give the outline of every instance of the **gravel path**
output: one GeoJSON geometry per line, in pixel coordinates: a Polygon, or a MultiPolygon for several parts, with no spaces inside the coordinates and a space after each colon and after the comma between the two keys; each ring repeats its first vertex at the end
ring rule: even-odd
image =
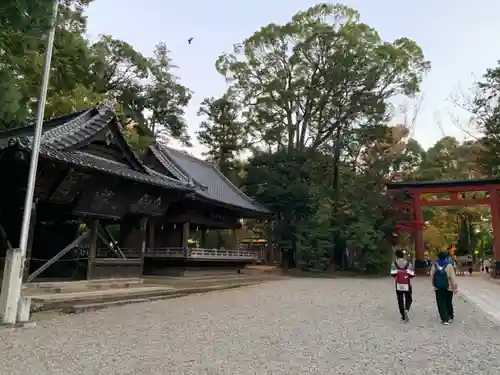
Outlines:
{"type": "Polygon", "coordinates": [[[500,366],[500,330],[480,312],[460,298],[456,299],[457,321],[448,327],[439,324],[427,280],[416,280],[414,287],[415,303],[410,324],[399,322],[392,281],[388,279],[365,280],[357,279],[295,279],[274,282],[248,287],[149,303],[124,306],[73,316],[54,316],[40,321],[35,329],[0,330],[0,374],[43,375],[179,374],[288,374],[421,375],[498,374],[500,366]]]}

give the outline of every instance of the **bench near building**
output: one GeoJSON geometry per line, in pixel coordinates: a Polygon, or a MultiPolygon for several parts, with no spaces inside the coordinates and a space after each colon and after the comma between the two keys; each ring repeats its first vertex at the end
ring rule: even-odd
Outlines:
{"type": "MultiPolygon", "coordinates": [[[[145,274],[183,274],[186,269],[196,267],[241,267],[254,261],[258,257],[254,252],[237,248],[235,232],[242,218],[270,218],[270,212],[240,191],[211,164],[175,150],[152,145],[142,161],[129,147],[115,113],[110,107],[104,105],[99,107],[50,120],[44,123],[35,192],[31,231],[29,238],[25,281],[49,278],[78,280],[113,277],[136,277],[145,274]]],[[[4,258],[6,250],[19,242],[23,205],[33,137],[33,126],[27,126],[0,132],[0,182],[3,190],[0,196],[0,258],[4,258]]]]}

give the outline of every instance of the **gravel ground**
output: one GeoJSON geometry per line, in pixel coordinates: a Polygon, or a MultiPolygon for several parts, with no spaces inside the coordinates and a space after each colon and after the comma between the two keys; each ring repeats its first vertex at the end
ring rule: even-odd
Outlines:
{"type": "Polygon", "coordinates": [[[410,375],[431,374],[436,375],[497,374],[500,367],[500,330],[480,312],[460,298],[456,299],[457,319],[451,326],[441,326],[438,321],[431,291],[426,280],[416,280],[414,287],[415,302],[410,324],[400,323],[392,281],[388,279],[293,279],[181,298],[112,308],[80,315],[44,317],[34,329],[0,330],[0,374],[39,375],[183,374],[302,374],[410,375]]]}

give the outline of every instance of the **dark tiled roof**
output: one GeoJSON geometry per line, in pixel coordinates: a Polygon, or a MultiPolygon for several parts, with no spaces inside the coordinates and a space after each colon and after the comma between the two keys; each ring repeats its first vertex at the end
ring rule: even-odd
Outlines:
{"type": "MultiPolygon", "coordinates": [[[[184,182],[163,176],[159,176],[144,165],[131,149],[127,150],[135,167],[80,151],[74,149],[77,145],[84,142],[106,127],[116,115],[111,108],[106,106],[96,108],[83,111],[44,122],[41,140],[40,157],[70,164],[118,176],[131,180],[168,188],[184,190],[192,190],[184,182]]],[[[15,143],[24,149],[31,149],[33,140],[33,125],[0,132],[0,148],[7,147],[10,143],[15,143]]],[[[117,123],[122,143],[128,148],[126,141],[124,140],[121,127],[117,123]]]]}
{"type": "Polygon", "coordinates": [[[197,187],[198,194],[202,197],[228,205],[257,213],[270,214],[269,210],[246,195],[227,179],[213,164],[199,159],[180,151],[170,148],[162,146],[151,146],[150,149],[157,159],[170,173],[181,181],[197,187]]]}
{"type": "Polygon", "coordinates": [[[172,163],[165,153],[161,151],[158,147],[150,147],[150,149],[153,154],[168,171],[175,177],[181,181],[183,181],[186,183],[190,183],[189,178],[172,163]]]}
{"type": "Polygon", "coordinates": [[[44,158],[71,164],[77,166],[119,176],[131,180],[155,185],[161,187],[185,190],[190,190],[187,185],[179,181],[163,176],[159,176],[155,173],[144,173],[131,169],[128,165],[90,154],[78,151],[60,151],[46,148],[45,146],[41,146],[40,156],[44,158]]]}
{"type": "MultiPolygon", "coordinates": [[[[105,108],[99,109],[91,109],[44,122],[41,141],[41,144],[54,149],[62,150],[84,141],[104,128],[113,117],[114,113],[109,109],[105,108]]],[[[24,146],[31,148],[33,140],[33,125],[15,129],[0,133],[0,137],[5,138],[18,138],[20,143],[24,146]]]]}

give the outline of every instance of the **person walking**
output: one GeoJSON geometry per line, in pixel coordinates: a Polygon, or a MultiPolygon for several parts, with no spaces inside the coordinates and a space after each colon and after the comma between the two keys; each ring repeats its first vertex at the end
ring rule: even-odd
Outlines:
{"type": "Polygon", "coordinates": [[[426,256],[425,260],[426,272],[427,275],[430,275],[431,265],[432,267],[432,262],[430,258],[428,257],[430,256],[426,256]]]}
{"type": "Polygon", "coordinates": [[[491,263],[489,259],[484,259],[483,262],[483,268],[486,274],[489,274],[490,265],[491,263]]]}
{"type": "Polygon", "coordinates": [[[396,258],[391,267],[391,274],[395,280],[395,284],[398,306],[399,311],[401,315],[401,320],[407,322],[409,321],[409,312],[412,302],[412,295],[411,278],[413,278],[415,274],[413,269],[411,263],[404,259],[404,254],[402,250],[397,250],[395,253],[396,258]]]}
{"type": "Polygon", "coordinates": [[[458,287],[454,268],[447,260],[448,253],[442,252],[438,254],[438,258],[432,267],[431,272],[431,278],[433,287],[435,291],[436,301],[439,315],[442,323],[446,325],[453,321],[454,317],[453,296],[456,292],[458,287]]]}

